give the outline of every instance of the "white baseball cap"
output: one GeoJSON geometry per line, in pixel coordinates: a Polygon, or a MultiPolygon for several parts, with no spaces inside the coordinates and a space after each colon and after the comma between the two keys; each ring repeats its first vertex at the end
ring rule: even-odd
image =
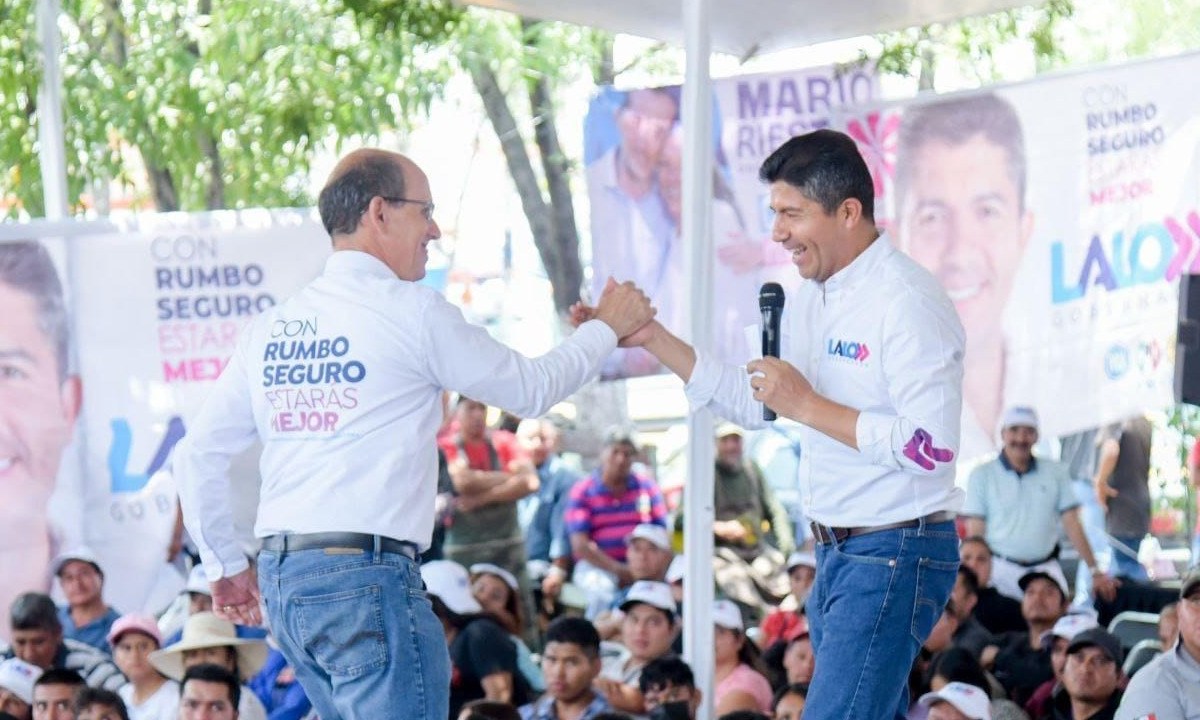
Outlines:
{"type": "Polygon", "coordinates": [[[437,596],[451,612],[461,615],[468,615],[482,612],[482,608],[471,593],[469,575],[467,569],[455,562],[444,560],[438,560],[421,565],[421,572],[428,594],[437,596]]]}
{"type": "Polygon", "coordinates": [[[668,612],[673,618],[676,614],[676,605],[669,585],[663,582],[642,580],[634,583],[630,588],[620,606],[620,610],[625,611],[634,604],[643,603],[668,612]]]}
{"type": "Polygon", "coordinates": [[[473,575],[484,574],[484,573],[493,575],[499,578],[514,591],[519,591],[519,585],[515,576],[507,570],[491,563],[475,563],[470,568],[470,574],[473,575]]]}
{"type": "Polygon", "coordinates": [[[670,539],[666,528],[660,525],[651,523],[642,523],[637,525],[626,539],[626,545],[631,544],[634,539],[644,539],[650,542],[659,548],[668,551],[672,550],[670,539]]]}
{"type": "Polygon", "coordinates": [[[728,600],[718,600],[713,603],[711,610],[711,615],[715,625],[726,629],[738,631],[744,631],[744,625],[741,613],[736,604],[728,600]]]}
{"type": "Polygon", "coordinates": [[[976,686],[960,682],[950,682],[939,691],[927,693],[920,698],[918,702],[920,706],[927,708],[938,702],[947,702],[972,720],[991,720],[990,705],[990,699],[984,691],[976,686]]]}
{"type": "Polygon", "coordinates": [[[1014,427],[1027,427],[1038,430],[1038,417],[1036,412],[1032,407],[1024,406],[1015,406],[1007,409],[1003,416],[1001,427],[1002,430],[1014,427]]]}
{"type": "Polygon", "coordinates": [[[1048,646],[1055,637],[1060,637],[1070,641],[1078,634],[1086,630],[1098,627],[1098,620],[1090,614],[1083,614],[1069,614],[1062,617],[1056,622],[1052,629],[1043,633],[1040,639],[1041,645],[1048,646]]]}
{"type": "Polygon", "coordinates": [[[787,560],[786,571],[790,573],[795,568],[799,566],[806,566],[815,569],[817,567],[815,554],[808,552],[797,551],[790,554],[787,560]]]}
{"type": "Polygon", "coordinates": [[[58,576],[63,568],[68,562],[75,561],[79,561],[87,563],[93,566],[97,572],[103,574],[97,558],[94,552],[89,548],[83,546],[79,546],[57,556],[53,561],[50,568],[53,575],[58,576]]]}
{"type": "Polygon", "coordinates": [[[43,669],[15,657],[0,662],[0,687],[9,690],[27,704],[32,704],[34,683],[43,673],[43,669]]]}
{"type": "Polygon", "coordinates": [[[683,554],[677,554],[672,560],[666,572],[665,579],[667,583],[673,583],[682,581],[686,573],[686,562],[683,554]]]}

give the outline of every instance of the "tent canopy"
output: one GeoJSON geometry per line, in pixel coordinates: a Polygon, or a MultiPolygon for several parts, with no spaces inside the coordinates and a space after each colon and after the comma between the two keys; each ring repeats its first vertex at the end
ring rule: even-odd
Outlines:
{"type": "MultiPolygon", "coordinates": [[[[1033,3],[1016,0],[853,0],[837,3],[823,0],[711,0],[709,26],[713,50],[745,59],[755,55],[829,41],[953,20],[968,16],[985,14],[1033,3]]],[[[478,5],[545,20],[555,20],[665,41],[683,46],[685,37],[679,0],[471,0],[456,0],[459,4],[478,5]]]]}

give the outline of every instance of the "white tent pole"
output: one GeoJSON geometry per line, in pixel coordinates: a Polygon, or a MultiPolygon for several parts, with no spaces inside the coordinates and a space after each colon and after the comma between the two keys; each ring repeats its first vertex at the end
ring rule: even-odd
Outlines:
{"type": "Polygon", "coordinates": [[[38,93],[38,123],[39,151],[44,193],[45,217],[50,220],[64,219],[68,211],[62,100],[62,74],[60,64],[61,40],[57,22],[61,10],[59,0],[39,0],[37,10],[37,24],[42,50],[43,74],[38,93]]]}
{"type": "MultiPolygon", "coordinates": [[[[701,352],[710,351],[712,319],[712,267],[711,212],[713,188],[712,97],[709,64],[710,57],[709,0],[682,0],[686,42],[686,66],[682,113],[685,141],[683,159],[683,213],[682,236],[686,250],[685,273],[689,289],[689,313],[692,344],[701,352]]],[[[706,409],[689,413],[688,473],[684,496],[686,574],[684,612],[684,652],[704,700],[697,719],[707,720],[711,717],[713,692],[713,623],[709,611],[713,598],[713,585],[714,453],[712,416],[706,409]]]]}

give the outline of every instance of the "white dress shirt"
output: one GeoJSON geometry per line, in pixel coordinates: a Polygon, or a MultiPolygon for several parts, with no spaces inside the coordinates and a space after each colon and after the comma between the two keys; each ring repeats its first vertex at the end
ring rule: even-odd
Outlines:
{"type": "MultiPolygon", "coordinates": [[[[798,473],[802,498],[808,518],[828,526],[874,526],[915,519],[938,511],[958,511],[964,495],[954,483],[961,417],[964,335],[956,310],[935,278],[881,236],[848,266],[823,283],[806,282],[787,299],[783,312],[782,356],[806,377],[816,392],[833,401],[859,411],[856,432],[858,451],[805,425],[800,428],[802,450],[798,473]]],[[[744,368],[720,364],[700,353],[686,392],[692,404],[709,405],[720,415],[749,428],[765,426],[744,368]]]]}
{"type": "Polygon", "coordinates": [[[428,547],[432,534],[437,468],[436,433],[442,418],[441,392],[445,387],[528,418],[542,415],[596,374],[602,361],[616,347],[616,336],[604,322],[590,320],[548,354],[532,360],[494,340],[483,328],[469,324],[458,309],[429,287],[401,280],[379,259],[358,251],[336,251],[329,259],[322,274],[290,300],[261,314],[247,326],[232,357],[176,451],[175,466],[186,525],[199,550],[210,581],[235,574],[249,566],[233,534],[228,469],[230,458],[258,438],[263,441],[261,493],[254,535],[347,531],[382,535],[428,547]]]}

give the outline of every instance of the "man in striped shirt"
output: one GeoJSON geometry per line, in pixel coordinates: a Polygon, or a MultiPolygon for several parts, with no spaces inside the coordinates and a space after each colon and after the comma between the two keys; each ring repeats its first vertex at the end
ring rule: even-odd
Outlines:
{"type": "Polygon", "coordinates": [[[588,618],[609,607],[617,588],[629,585],[633,579],[626,562],[627,553],[626,538],[641,522],[665,526],[666,508],[662,494],[654,480],[633,471],[632,464],[638,452],[636,443],[631,433],[623,431],[609,432],[601,458],[601,467],[572,488],[566,512],[566,524],[576,565],[573,581],[589,594],[588,618]]]}

